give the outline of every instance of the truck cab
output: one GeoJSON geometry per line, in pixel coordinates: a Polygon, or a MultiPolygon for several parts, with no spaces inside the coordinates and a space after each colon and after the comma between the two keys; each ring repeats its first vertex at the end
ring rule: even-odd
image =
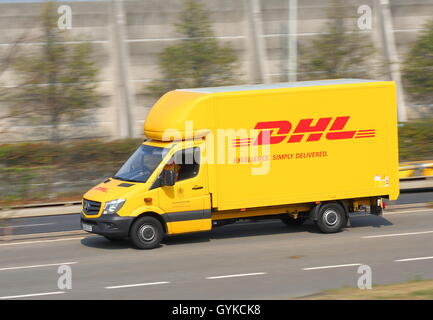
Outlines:
{"type": "Polygon", "coordinates": [[[204,141],[182,141],[175,143],[171,142],[165,143],[149,140],[140,145],[114,176],[99,184],[87,192],[83,197],[83,206],[81,222],[84,230],[102,235],[111,240],[115,240],[129,237],[131,228],[136,220],[143,218],[144,225],[136,227],[135,237],[131,239],[139,248],[152,248],[155,243],[159,243],[163,234],[172,234],[211,230],[211,220],[210,211],[211,207],[207,179],[207,166],[205,161],[201,161],[204,141]]]}

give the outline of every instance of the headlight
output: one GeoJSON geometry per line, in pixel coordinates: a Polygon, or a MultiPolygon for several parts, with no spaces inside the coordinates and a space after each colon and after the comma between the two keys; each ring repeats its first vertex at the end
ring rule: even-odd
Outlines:
{"type": "Polygon", "coordinates": [[[121,199],[118,199],[107,202],[106,203],[103,212],[103,214],[114,214],[118,212],[121,208],[125,202],[127,200],[121,199]]]}

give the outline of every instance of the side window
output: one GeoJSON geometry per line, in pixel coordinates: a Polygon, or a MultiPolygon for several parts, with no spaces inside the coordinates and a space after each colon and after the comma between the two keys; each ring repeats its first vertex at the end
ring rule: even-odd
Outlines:
{"type": "MultiPolygon", "coordinates": [[[[176,172],[176,182],[192,178],[196,176],[199,172],[200,152],[200,147],[195,147],[177,151],[173,156],[168,162],[166,166],[172,170],[173,165],[176,172]]],[[[150,189],[151,190],[156,188],[161,187],[161,173],[157,179],[154,182],[150,189]]]]}
{"type": "Polygon", "coordinates": [[[175,168],[177,175],[176,181],[180,181],[192,178],[196,176],[199,172],[200,152],[200,147],[193,147],[195,148],[190,148],[178,151],[174,155],[174,160],[175,168]]]}

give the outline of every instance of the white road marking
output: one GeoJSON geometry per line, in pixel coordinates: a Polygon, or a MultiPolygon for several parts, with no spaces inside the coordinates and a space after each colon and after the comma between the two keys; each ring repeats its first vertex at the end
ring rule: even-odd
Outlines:
{"type": "Polygon", "coordinates": [[[424,257],[412,258],[408,258],[404,259],[394,260],[396,262],[404,262],[409,261],[426,260],[433,259],[433,256],[429,256],[431,257],[424,257]]]}
{"type": "Polygon", "coordinates": [[[268,274],[265,272],[258,272],[256,273],[238,274],[226,275],[222,276],[218,276],[206,277],[206,279],[210,279],[208,280],[215,279],[229,278],[236,277],[252,276],[255,275],[261,275],[268,274]]]}
{"type": "Polygon", "coordinates": [[[0,246],[9,246],[27,244],[41,243],[52,242],[64,241],[75,240],[80,240],[86,238],[84,237],[78,237],[74,238],[65,238],[61,239],[45,240],[30,241],[20,242],[16,242],[0,244],[0,246]]]}
{"type": "Polygon", "coordinates": [[[427,234],[433,233],[433,231],[423,231],[421,232],[414,232],[406,233],[388,234],[379,235],[369,236],[364,236],[361,238],[374,238],[387,237],[404,236],[412,235],[427,234]]]}
{"type": "Polygon", "coordinates": [[[69,265],[79,263],[77,262],[66,262],[62,263],[58,263],[39,265],[21,266],[16,267],[12,267],[0,268],[0,271],[13,270],[23,269],[34,268],[46,267],[64,265],[69,265]]]}
{"type": "Polygon", "coordinates": [[[325,266],[315,267],[304,268],[301,270],[313,270],[324,269],[335,268],[348,267],[355,266],[359,266],[362,264],[356,263],[352,264],[348,264],[336,265],[325,266]]]}
{"type": "Polygon", "coordinates": [[[151,283],[147,283],[133,284],[125,285],[113,286],[105,287],[105,289],[110,289],[127,288],[132,287],[145,286],[154,285],[167,284],[171,282],[153,282],[151,283]]]}
{"type": "Polygon", "coordinates": [[[0,297],[0,299],[11,299],[20,298],[33,297],[37,296],[54,295],[66,293],[63,291],[57,291],[55,292],[38,293],[32,294],[19,295],[13,296],[8,296],[0,297]]]}
{"type": "Polygon", "coordinates": [[[57,223],[42,223],[40,224],[36,224],[20,225],[14,225],[2,227],[0,227],[0,229],[13,228],[26,227],[41,226],[50,225],[54,225],[57,223]]]}

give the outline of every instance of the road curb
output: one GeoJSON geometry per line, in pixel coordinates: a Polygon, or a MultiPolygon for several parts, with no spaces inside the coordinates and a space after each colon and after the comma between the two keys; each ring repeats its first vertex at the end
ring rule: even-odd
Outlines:
{"type": "Polygon", "coordinates": [[[70,204],[62,206],[41,206],[29,208],[25,208],[5,210],[0,211],[0,219],[7,219],[20,218],[35,217],[50,216],[57,215],[80,214],[81,210],[81,205],[73,205],[70,204]]]}

